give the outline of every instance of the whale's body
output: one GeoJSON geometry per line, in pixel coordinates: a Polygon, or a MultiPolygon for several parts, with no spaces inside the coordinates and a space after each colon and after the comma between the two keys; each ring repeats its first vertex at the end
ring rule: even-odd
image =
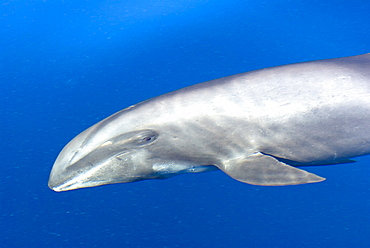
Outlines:
{"type": "Polygon", "coordinates": [[[130,182],[147,179],[165,178],[182,173],[198,172],[219,169],[239,181],[259,185],[286,185],[318,182],[325,179],[296,167],[307,165],[319,165],[351,162],[350,158],[370,154],[370,54],[356,56],[292,64],[243,73],[195,85],[153,98],[123,110],[94,125],[74,138],[60,153],[53,167],[49,181],[49,187],[56,191],[62,191],[114,183],[130,182]]]}

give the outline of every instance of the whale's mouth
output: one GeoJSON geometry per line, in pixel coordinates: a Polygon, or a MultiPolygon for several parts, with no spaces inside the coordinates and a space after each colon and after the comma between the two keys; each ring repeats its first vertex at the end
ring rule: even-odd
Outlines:
{"type": "MultiPolygon", "coordinates": [[[[105,162],[98,165],[93,165],[90,161],[85,168],[74,171],[75,173],[70,174],[68,169],[61,172],[54,173],[52,170],[48,184],[49,188],[57,192],[71,190],[81,188],[97,186],[105,184],[105,180],[92,180],[95,174],[105,166],[105,162]]],[[[69,168],[78,167],[77,163],[70,165],[69,168]]]]}
{"type": "Polygon", "coordinates": [[[82,188],[93,187],[102,185],[107,184],[102,181],[100,184],[97,182],[91,182],[91,184],[90,186],[88,182],[86,182],[83,184],[81,183],[68,181],[68,182],[62,184],[57,186],[53,186],[52,184],[48,184],[49,188],[56,192],[59,192],[73,190],[82,188]]]}
{"type": "MultiPolygon", "coordinates": [[[[59,178],[51,176],[48,183],[49,188],[56,192],[68,191],[83,188],[93,187],[105,185],[110,184],[121,183],[125,182],[119,178],[102,178],[94,174],[102,175],[98,171],[104,168],[105,164],[100,165],[96,166],[87,171],[76,176],[72,177],[66,179],[61,177],[62,180],[56,180],[59,178]]],[[[133,179],[129,181],[136,181],[133,179]]]]}

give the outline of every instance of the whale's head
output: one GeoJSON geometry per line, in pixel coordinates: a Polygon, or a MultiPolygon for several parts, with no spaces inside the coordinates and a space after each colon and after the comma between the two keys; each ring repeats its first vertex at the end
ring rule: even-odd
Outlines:
{"type": "Polygon", "coordinates": [[[151,108],[148,104],[145,108],[131,107],[117,113],[96,124],[78,135],[68,143],[60,153],[53,166],[49,179],[48,186],[55,191],[64,191],[108,184],[132,182],[149,179],[161,179],[184,173],[199,172],[216,169],[212,166],[203,166],[195,161],[192,156],[199,157],[194,146],[189,146],[188,140],[178,134],[178,129],[169,128],[171,120],[166,120],[164,116],[159,114],[153,116],[151,108]]]}
{"type": "Polygon", "coordinates": [[[61,152],[55,162],[49,178],[48,186],[55,191],[63,191],[81,188],[97,186],[107,184],[132,182],[157,177],[149,163],[151,162],[150,153],[150,148],[156,141],[159,135],[155,130],[142,130],[124,133],[108,139],[94,147],[89,147],[89,141],[85,142],[89,137],[89,129],[86,133],[82,133],[72,140],[61,152]]]}

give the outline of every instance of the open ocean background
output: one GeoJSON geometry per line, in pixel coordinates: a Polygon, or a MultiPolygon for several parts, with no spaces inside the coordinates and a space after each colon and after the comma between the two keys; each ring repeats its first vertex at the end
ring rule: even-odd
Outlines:
{"type": "Polygon", "coordinates": [[[266,187],[252,186],[235,181],[219,171],[199,174],[177,176],[166,180],[153,180],[127,184],[120,184],[56,193],[47,187],[48,176],[54,161],[60,151],[75,135],[109,115],[126,107],[149,98],[193,84],[251,70],[297,62],[370,53],[370,1],[362,0],[296,0],[261,1],[257,0],[104,0],[1,0],[0,5],[0,140],[0,247],[79,247],[131,247],[135,248],[166,247],[228,248],[237,247],[318,248],[337,247],[370,247],[370,157],[358,158],[358,163],[304,168],[328,179],[323,183],[282,187],[266,187]]]}

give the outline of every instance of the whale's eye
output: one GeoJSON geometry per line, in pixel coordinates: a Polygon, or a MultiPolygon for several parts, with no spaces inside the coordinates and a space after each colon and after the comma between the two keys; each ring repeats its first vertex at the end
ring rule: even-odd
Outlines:
{"type": "Polygon", "coordinates": [[[142,145],[146,145],[151,143],[157,139],[158,135],[157,133],[145,133],[145,135],[139,135],[141,136],[138,140],[136,144],[140,146],[142,145]]]}
{"type": "Polygon", "coordinates": [[[144,130],[138,134],[137,133],[137,137],[135,143],[136,146],[144,146],[150,144],[155,141],[158,137],[158,133],[152,130],[144,130]]]}
{"type": "Polygon", "coordinates": [[[146,130],[141,130],[122,134],[122,135],[116,137],[110,141],[103,143],[103,148],[104,146],[113,145],[122,148],[139,147],[149,145],[156,141],[159,135],[156,131],[148,129],[144,129],[146,130]]]}
{"type": "Polygon", "coordinates": [[[154,138],[150,136],[147,137],[145,137],[141,140],[144,142],[147,142],[152,140],[154,138]]]}

